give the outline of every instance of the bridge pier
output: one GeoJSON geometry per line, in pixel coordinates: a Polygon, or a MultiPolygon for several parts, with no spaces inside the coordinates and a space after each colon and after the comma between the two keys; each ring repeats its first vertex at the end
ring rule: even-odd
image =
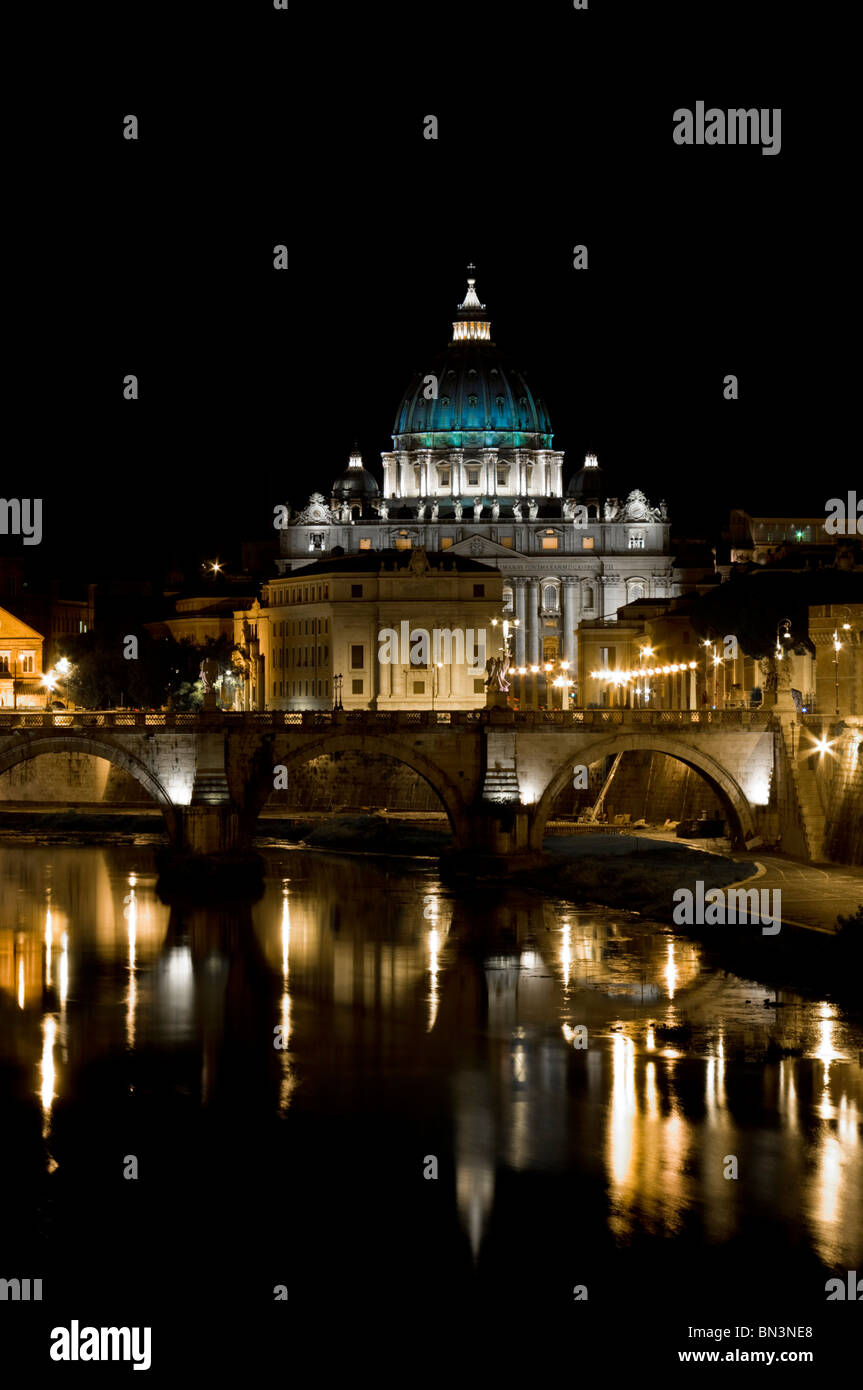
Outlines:
{"type": "Polygon", "coordinates": [[[191,805],[176,808],[177,831],[176,848],[185,853],[204,855],[214,855],[226,853],[240,848],[242,843],[239,825],[239,816],[235,807],[229,804],[191,805]]]}
{"type": "Polygon", "coordinates": [[[518,802],[496,804],[482,801],[473,808],[462,833],[456,836],[453,847],[444,857],[447,864],[458,872],[473,875],[480,873],[504,874],[531,867],[541,862],[543,855],[532,846],[535,812],[535,807],[518,802]]]}

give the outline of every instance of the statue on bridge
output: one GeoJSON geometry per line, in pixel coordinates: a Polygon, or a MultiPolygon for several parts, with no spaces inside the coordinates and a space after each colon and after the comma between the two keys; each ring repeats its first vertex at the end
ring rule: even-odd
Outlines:
{"type": "Polygon", "coordinates": [[[211,657],[207,657],[201,663],[199,673],[203,689],[203,705],[205,710],[217,708],[215,683],[219,673],[219,663],[211,657]]]}
{"type": "Polygon", "coordinates": [[[487,676],[486,689],[501,692],[508,692],[510,688],[508,677],[512,659],[508,650],[503,650],[500,655],[490,658],[486,663],[487,676]]]}

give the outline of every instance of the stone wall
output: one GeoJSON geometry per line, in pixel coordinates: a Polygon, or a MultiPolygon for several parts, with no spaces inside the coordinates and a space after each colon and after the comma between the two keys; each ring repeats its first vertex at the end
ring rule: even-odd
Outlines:
{"type": "Polygon", "coordinates": [[[651,823],[662,823],[667,819],[678,820],[688,817],[697,817],[704,811],[709,816],[725,816],[718,799],[704,779],[681,761],[665,755],[641,751],[624,753],[606,797],[606,807],[610,819],[616,814],[629,813],[632,821],[643,818],[651,823]]]}
{"type": "MultiPolygon", "coordinates": [[[[827,825],[825,847],[830,859],[836,862],[856,865],[863,864],[863,741],[858,742],[863,731],[856,728],[846,732],[837,748],[837,756],[831,765],[824,759],[824,780],[830,782],[825,796],[827,825]]],[[[861,899],[863,899],[863,885],[861,885],[861,899]]]]}
{"type": "Polygon", "coordinates": [[[65,803],[151,803],[151,798],[138,781],[123,769],[104,760],[82,752],[64,751],[39,756],[20,763],[0,775],[0,801],[60,802],[65,803]]]}
{"type": "Polygon", "coordinates": [[[383,756],[340,751],[291,768],[286,789],[273,791],[266,804],[271,811],[276,806],[291,810],[329,810],[343,807],[358,808],[368,807],[407,811],[443,811],[442,803],[432,788],[408,766],[383,756]]]}

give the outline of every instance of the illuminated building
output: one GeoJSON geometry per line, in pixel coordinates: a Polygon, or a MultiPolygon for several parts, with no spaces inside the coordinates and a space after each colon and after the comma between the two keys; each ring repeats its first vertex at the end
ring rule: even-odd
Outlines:
{"type": "Polygon", "coordinates": [[[0,608],[0,708],[45,708],[47,695],[46,688],[43,684],[42,659],[43,636],[7,610],[0,608]]]}
{"type": "Polygon", "coordinates": [[[362,553],[322,560],[264,584],[262,603],[235,614],[235,670],[241,678],[235,685],[235,709],[331,709],[338,699],[344,709],[474,709],[485,704],[486,660],[500,645],[491,624],[502,612],[502,581],[500,573],[461,554],[446,552],[434,556],[417,549],[362,553]]]}
{"type": "Polygon", "coordinates": [[[504,604],[517,619],[513,657],[517,668],[564,660],[576,666],[578,625],[584,618],[613,620],[620,605],[645,597],[670,597],[679,591],[672,567],[669,520],[664,502],[655,507],[636,489],[623,501],[605,496],[603,472],[595,455],[589,454],[564,491],[564,453],[555,449],[548,409],[491,339],[491,321],[471,279],[455,320],[449,346],[412,379],[397,406],[392,449],[384,452],[382,489],[354,449],[346,470],[335,479],[328,499],[316,492],[280,531],[279,574],[284,577],[329,555],[418,549],[464,556],[501,571],[504,578],[504,604]]]}

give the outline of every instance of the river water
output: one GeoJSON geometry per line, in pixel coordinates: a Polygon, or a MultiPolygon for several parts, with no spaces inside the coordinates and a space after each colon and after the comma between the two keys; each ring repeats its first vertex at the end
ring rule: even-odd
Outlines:
{"type": "Polygon", "coordinates": [[[825,1280],[863,1269],[863,1027],[836,1004],[729,975],[669,928],[485,883],[455,894],[440,883],[436,863],[268,849],[265,896],[251,907],[170,908],[159,901],[151,847],[63,847],[7,842],[0,846],[0,1082],[5,1209],[2,1274],[44,1278],[47,1321],[130,1319],[130,1303],[180,1344],[183,1317],[271,1317],[278,1285],[299,1325],[323,1312],[435,1308],[433,1322],[473,1308],[517,1318],[559,1319],[584,1338],[583,1306],[606,1332],[622,1307],[646,1336],[660,1316],[669,1347],[684,1346],[691,1321],[817,1325],[823,1342],[847,1333],[860,1308],[826,1300],[825,1280]],[[692,1031],[680,1038],[662,1030],[682,1023],[692,1031]]]}

